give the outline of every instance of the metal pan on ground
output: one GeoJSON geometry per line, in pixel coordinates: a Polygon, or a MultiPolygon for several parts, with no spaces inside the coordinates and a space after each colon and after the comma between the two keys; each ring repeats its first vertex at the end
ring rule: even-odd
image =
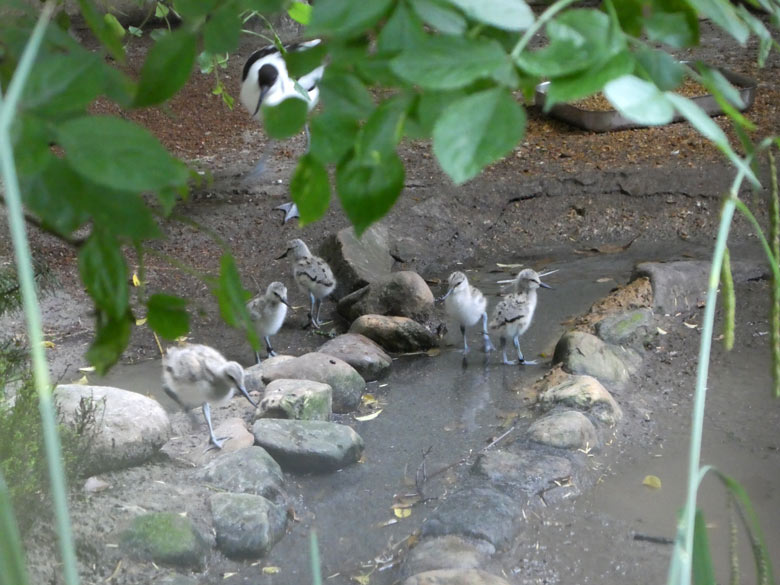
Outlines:
{"type": "MultiPolygon", "coordinates": [[[[562,103],[554,105],[546,115],[556,118],[583,129],[598,132],[604,132],[647,127],[624,117],[618,112],[613,109],[602,111],[586,110],[571,104],[562,103]]],[[[723,76],[738,89],[744,106],[737,109],[744,111],[750,108],[755,101],[756,81],[746,76],[724,69],[718,69],[723,76]]],[[[716,116],[724,113],[712,94],[707,94],[689,98],[711,116],[716,116]]],[[[536,86],[535,103],[538,107],[543,108],[550,82],[545,82],[536,86]]],[[[671,122],[677,122],[685,119],[677,113],[671,122]]]]}

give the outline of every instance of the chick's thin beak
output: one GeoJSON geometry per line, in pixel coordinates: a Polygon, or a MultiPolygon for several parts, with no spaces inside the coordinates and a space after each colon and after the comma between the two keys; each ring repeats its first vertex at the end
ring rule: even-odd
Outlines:
{"type": "Polygon", "coordinates": [[[256,108],[252,115],[253,119],[256,116],[260,109],[264,98],[267,94],[270,89],[270,86],[261,87],[261,90],[256,108]]]}
{"type": "Polygon", "coordinates": [[[249,395],[244,385],[242,384],[237,384],[238,389],[254,408],[257,408],[258,405],[255,403],[249,395]]]}
{"type": "Polygon", "coordinates": [[[454,289],[454,287],[450,287],[448,291],[444,295],[440,297],[435,299],[436,304],[437,303],[442,302],[451,294],[454,289]]]}
{"type": "Polygon", "coordinates": [[[539,284],[539,286],[547,289],[551,289],[554,288],[549,285],[540,281],[539,284]]]}

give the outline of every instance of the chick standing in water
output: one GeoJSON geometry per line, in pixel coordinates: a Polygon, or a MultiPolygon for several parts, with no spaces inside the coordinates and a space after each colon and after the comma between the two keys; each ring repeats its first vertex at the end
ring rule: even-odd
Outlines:
{"type": "Polygon", "coordinates": [[[311,325],[318,329],[321,325],[319,318],[322,300],[332,293],[336,286],[336,280],[330,267],[322,258],[312,255],[305,243],[299,239],[289,241],[287,249],[278,259],[284,258],[292,251],[294,259],[293,268],[293,276],[301,290],[308,293],[311,301],[310,320],[311,325]],[[315,304],[317,309],[315,314],[315,304]]]}
{"type": "MultiPolygon", "coordinates": [[[[286,316],[288,307],[286,287],[280,282],[273,282],[267,288],[265,294],[259,295],[249,301],[247,307],[258,335],[264,339],[268,357],[277,355],[271,345],[269,338],[277,333],[280,329],[286,316]]],[[[260,354],[256,350],[255,355],[257,364],[261,362],[260,354]]]]}
{"type": "Polygon", "coordinates": [[[197,405],[201,405],[204,417],[208,426],[212,448],[221,448],[225,438],[217,439],[214,433],[211,418],[210,404],[221,405],[229,401],[236,387],[254,407],[258,406],[250,397],[244,385],[244,371],[241,365],[234,361],[228,361],[216,350],[205,345],[194,344],[181,347],[170,347],[163,357],[163,391],[184,410],[188,412],[197,405]]]}
{"type": "Polygon", "coordinates": [[[537,361],[526,361],[520,348],[519,337],[530,327],[537,303],[537,291],[538,287],[552,288],[540,280],[540,275],[532,269],[523,269],[513,281],[514,287],[514,293],[508,295],[495,307],[490,327],[499,333],[504,364],[511,365],[517,363],[525,365],[534,365],[537,361]],[[509,361],[506,352],[506,338],[511,338],[516,349],[518,357],[518,362],[509,361]]]}
{"type": "Polygon", "coordinates": [[[461,272],[453,272],[448,279],[449,288],[446,294],[438,300],[444,300],[446,313],[458,323],[463,336],[464,354],[468,353],[469,349],[466,336],[466,329],[476,324],[482,317],[483,329],[484,349],[486,353],[495,349],[491,342],[487,329],[487,315],[486,310],[487,302],[483,294],[475,287],[470,285],[465,274],[461,272]]]}

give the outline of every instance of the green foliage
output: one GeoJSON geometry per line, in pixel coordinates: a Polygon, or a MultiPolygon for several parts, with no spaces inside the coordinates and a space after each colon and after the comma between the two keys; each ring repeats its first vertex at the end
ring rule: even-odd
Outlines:
{"type": "Polygon", "coordinates": [[[24,585],[28,584],[28,578],[18,525],[13,510],[13,505],[2,472],[0,472],[0,533],[4,534],[0,542],[0,565],[3,569],[0,573],[0,585],[24,585]]]}

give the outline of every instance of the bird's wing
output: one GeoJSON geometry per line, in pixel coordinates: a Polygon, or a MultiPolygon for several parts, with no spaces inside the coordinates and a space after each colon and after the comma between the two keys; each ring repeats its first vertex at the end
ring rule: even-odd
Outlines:
{"type": "Polygon", "coordinates": [[[312,262],[306,261],[302,261],[296,266],[295,275],[304,277],[313,283],[328,287],[335,284],[332,272],[326,263],[322,260],[318,258],[314,258],[312,262]]]}
{"type": "Polygon", "coordinates": [[[510,295],[500,302],[495,308],[490,326],[493,328],[500,328],[524,318],[526,313],[524,303],[521,302],[520,295],[510,295]]]}
{"type": "Polygon", "coordinates": [[[250,314],[252,320],[258,320],[262,316],[265,311],[267,304],[267,299],[263,296],[259,296],[252,299],[247,303],[247,307],[250,314]]]}

